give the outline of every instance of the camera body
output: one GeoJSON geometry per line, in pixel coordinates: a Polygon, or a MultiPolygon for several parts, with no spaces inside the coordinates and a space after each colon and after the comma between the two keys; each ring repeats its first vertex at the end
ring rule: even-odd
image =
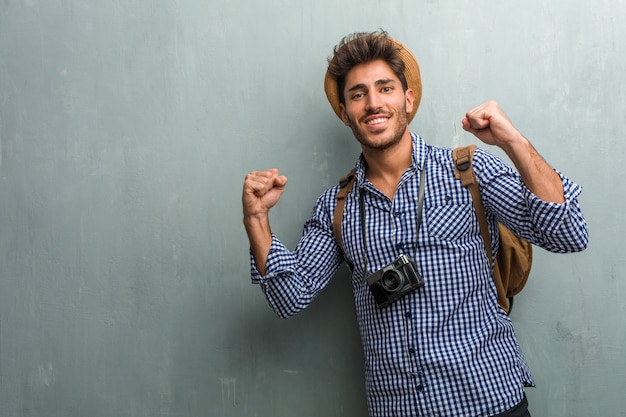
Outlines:
{"type": "Polygon", "coordinates": [[[367,282],[374,297],[376,303],[379,308],[385,307],[397,299],[414,290],[423,286],[424,282],[421,277],[413,261],[407,255],[401,255],[395,260],[367,277],[367,282]]]}

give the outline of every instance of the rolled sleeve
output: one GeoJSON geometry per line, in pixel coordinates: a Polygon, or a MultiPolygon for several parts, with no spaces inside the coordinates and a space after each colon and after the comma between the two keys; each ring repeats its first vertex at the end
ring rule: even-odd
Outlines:
{"type": "Polygon", "coordinates": [[[272,241],[266,264],[266,274],[262,276],[259,272],[251,249],[250,250],[251,274],[252,283],[257,284],[263,284],[272,279],[280,275],[286,275],[295,272],[297,262],[295,256],[293,256],[281,241],[272,233],[272,241]]]}
{"type": "Polygon", "coordinates": [[[525,199],[529,208],[532,222],[536,231],[540,231],[539,235],[542,237],[538,244],[548,250],[559,253],[577,252],[586,248],[588,243],[588,231],[586,222],[578,202],[578,198],[583,188],[566,177],[558,171],[555,170],[562,180],[565,200],[562,204],[543,201],[524,186],[525,199]]]}

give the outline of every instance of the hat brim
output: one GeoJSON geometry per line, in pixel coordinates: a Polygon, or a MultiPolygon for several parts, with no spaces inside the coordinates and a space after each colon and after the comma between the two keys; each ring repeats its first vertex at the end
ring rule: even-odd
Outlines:
{"type": "MultiPolygon", "coordinates": [[[[404,73],[408,88],[413,90],[414,94],[414,102],[412,111],[407,116],[407,122],[410,123],[416,114],[421,100],[422,90],[421,77],[418,63],[411,51],[405,47],[401,43],[391,39],[393,43],[398,49],[398,55],[405,65],[404,73]]],[[[330,75],[328,69],[325,74],[324,85],[324,89],[328,100],[331,106],[338,117],[343,121],[337,81],[330,75]]]]}

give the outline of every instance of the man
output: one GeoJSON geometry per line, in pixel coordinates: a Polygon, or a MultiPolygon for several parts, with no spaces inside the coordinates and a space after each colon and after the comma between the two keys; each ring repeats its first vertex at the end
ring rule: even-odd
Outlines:
{"type": "MultiPolygon", "coordinates": [[[[419,136],[409,131],[408,125],[417,111],[422,92],[417,61],[407,49],[382,31],[349,35],[335,48],[325,79],[325,91],[333,109],[359,142],[363,151],[355,167],[355,189],[347,196],[341,226],[341,243],[335,239],[332,224],[338,186],[332,187],[320,196],[296,248],[290,252],[271,232],[268,214],[285,189],[287,179],[275,168],[246,175],[243,192],[244,223],[251,245],[253,282],[260,284],[272,308],[282,317],[288,317],[306,307],[322,291],[344,259],[351,268],[353,290],[365,357],[368,408],[371,416],[529,416],[523,387],[535,385],[507,314],[498,304],[493,277],[469,192],[455,176],[451,150],[427,145],[419,136]],[[381,279],[381,272],[399,259],[409,259],[421,283],[383,307],[378,304],[367,278],[381,279]],[[422,217],[418,217],[420,189],[424,191],[422,217]]],[[[550,167],[539,155],[528,140],[516,130],[496,102],[490,101],[470,110],[462,121],[463,128],[485,143],[505,150],[520,174],[489,153],[477,148],[473,162],[496,249],[498,219],[516,233],[547,250],[564,253],[584,250],[588,240],[587,226],[577,201],[581,188],[550,167]]]]}

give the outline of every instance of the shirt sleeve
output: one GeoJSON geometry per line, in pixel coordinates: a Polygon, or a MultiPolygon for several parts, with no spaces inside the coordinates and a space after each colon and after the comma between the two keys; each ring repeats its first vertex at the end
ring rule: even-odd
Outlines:
{"type": "Polygon", "coordinates": [[[259,273],[251,252],[251,276],[252,282],[260,285],[271,307],[281,318],[287,318],[307,307],[328,284],[340,265],[343,259],[333,234],[332,227],[332,210],[334,210],[334,195],[331,189],[324,193],[318,200],[311,216],[304,225],[303,232],[299,242],[292,252],[274,235],[266,264],[266,272],[264,276],[259,273]]]}
{"type": "Polygon", "coordinates": [[[583,188],[556,170],[563,183],[565,201],[559,204],[541,200],[526,187],[518,173],[498,158],[486,152],[477,149],[475,156],[475,167],[481,188],[485,209],[515,233],[536,245],[554,253],[570,253],[584,250],[588,243],[588,227],[578,200],[583,188]]]}
{"type": "Polygon", "coordinates": [[[582,251],[588,246],[588,227],[579,203],[578,198],[582,191],[582,187],[572,181],[556,170],[562,180],[565,200],[562,204],[546,202],[540,199],[524,186],[525,197],[531,216],[531,221],[534,227],[533,231],[539,246],[556,253],[566,253],[582,251]]]}

